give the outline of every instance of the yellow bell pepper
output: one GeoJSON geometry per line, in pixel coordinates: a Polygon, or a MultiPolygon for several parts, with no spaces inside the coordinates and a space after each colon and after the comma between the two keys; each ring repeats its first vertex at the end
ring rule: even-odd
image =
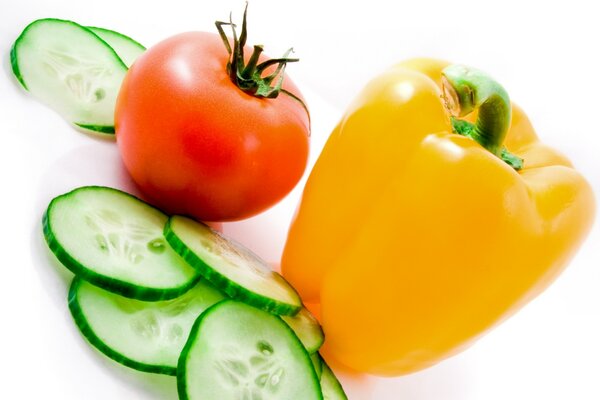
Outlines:
{"type": "Polygon", "coordinates": [[[327,142],[307,182],[297,214],[291,226],[282,261],[282,272],[308,302],[320,303],[328,354],[352,369],[380,375],[400,375],[424,369],[466,348],[493,326],[501,322],[545,289],[568,264],[589,231],[593,220],[595,204],[590,186],[563,155],[540,142],[524,112],[510,101],[504,89],[483,72],[434,60],[418,59],[399,64],[371,81],[349,108],[327,142]],[[460,118],[470,116],[472,123],[460,118]]]}

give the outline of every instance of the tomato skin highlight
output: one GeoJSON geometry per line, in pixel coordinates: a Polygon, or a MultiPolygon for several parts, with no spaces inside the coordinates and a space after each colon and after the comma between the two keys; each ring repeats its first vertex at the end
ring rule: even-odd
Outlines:
{"type": "MultiPolygon", "coordinates": [[[[283,198],[297,183],[305,170],[309,148],[309,117],[302,103],[284,93],[273,99],[259,98],[240,90],[230,79],[227,72],[228,53],[220,37],[216,34],[201,32],[188,32],[169,38],[149,49],[137,60],[127,73],[117,100],[115,115],[116,138],[125,166],[140,189],[155,204],[169,213],[185,214],[204,221],[226,221],[246,218],[265,210],[283,198]]],[[[302,99],[300,92],[289,78],[285,76],[283,88],[302,99]]],[[[244,54],[251,54],[252,50],[248,45],[244,54]]]]}

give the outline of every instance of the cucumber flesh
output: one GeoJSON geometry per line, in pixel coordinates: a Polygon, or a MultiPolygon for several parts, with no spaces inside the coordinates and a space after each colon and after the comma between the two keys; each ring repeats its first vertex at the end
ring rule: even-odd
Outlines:
{"type": "Polygon", "coordinates": [[[111,47],[90,30],[74,22],[56,19],[39,19],[28,25],[14,43],[11,52],[11,61],[13,72],[22,85],[38,99],[56,111],[68,121],[78,126],[104,133],[114,133],[114,113],[116,98],[122,81],[127,71],[127,67],[111,47]]]}
{"type": "Polygon", "coordinates": [[[226,300],[211,307],[199,317],[182,352],[178,366],[178,389],[180,399],[199,400],[245,399],[252,400],[314,400],[323,399],[317,376],[308,354],[302,344],[288,326],[278,317],[240,302],[226,300]]]}
{"type": "Polygon", "coordinates": [[[97,286],[124,296],[141,300],[158,300],[175,298],[190,289],[199,279],[197,272],[175,253],[166,242],[162,233],[167,216],[160,211],[133,196],[118,190],[105,187],[89,186],[76,189],[52,200],[43,218],[44,234],[49,247],[59,260],[71,271],[97,286]]]}
{"type": "Polygon", "coordinates": [[[204,281],[197,282],[196,286],[181,296],[173,300],[149,302],[126,298],[94,286],[77,277],[72,282],[69,294],[69,308],[78,328],[93,346],[112,359],[131,368],[147,372],[175,375],[179,356],[195,321],[202,312],[225,297],[222,294],[204,281]]]}
{"type": "Polygon", "coordinates": [[[299,295],[285,280],[282,276],[271,270],[267,264],[252,252],[240,244],[225,238],[206,225],[182,216],[172,216],[165,227],[165,237],[174,250],[192,266],[197,269],[204,278],[231,297],[275,314],[284,315],[294,315],[301,309],[302,305],[299,295]]]}
{"type": "Polygon", "coordinates": [[[323,395],[324,400],[349,400],[346,394],[344,391],[342,386],[337,378],[325,361],[321,357],[322,370],[322,374],[320,380],[321,388],[323,395]]]}
{"type": "Polygon", "coordinates": [[[309,354],[313,354],[317,352],[324,342],[324,333],[319,323],[316,319],[304,306],[295,316],[282,316],[282,319],[292,328],[307,350],[309,354]]]}
{"type": "Polygon", "coordinates": [[[126,66],[130,67],[133,63],[146,49],[143,45],[131,38],[118,32],[103,28],[95,27],[86,27],[91,31],[109,44],[121,59],[126,66]]]}

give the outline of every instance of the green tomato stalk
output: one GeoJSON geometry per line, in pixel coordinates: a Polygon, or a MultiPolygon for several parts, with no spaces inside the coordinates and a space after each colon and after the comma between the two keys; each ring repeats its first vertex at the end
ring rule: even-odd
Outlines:
{"type": "Polygon", "coordinates": [[[302,102],[299,98],[282,88],[285,68],[287,63],[300,61],[298,58],[289,58],[288,55],[294,51],[291,47],[281,58],[270,59],[258,64],[260,55],[263,51],[263,45],[255,45],[252,53],[247,63],[245,63],[244,50],[247,39],[247,13],[248,3],[244,11],[241,33],[238,39],[236,29],[236,25],[233,23],[230,14],[230,22],[225,22],[219,21],[215,22],[216,26],[230,57],[227,64],[227,71],[230,78],[241,90],[256,97],[269,98],[276,98],[282,92],[287,94],[302,102]],[[231,45],[229,39],[225,33],[223,26],[230,26],[233,34],[233,48],[231,45]],[[268,75],[264,76],[266,69],[274,65],[278,66],[273,72],[268,75]]]}

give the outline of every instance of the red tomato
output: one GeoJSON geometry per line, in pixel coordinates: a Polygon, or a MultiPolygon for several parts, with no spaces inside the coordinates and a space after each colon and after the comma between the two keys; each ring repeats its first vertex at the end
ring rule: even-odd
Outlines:
{"type": "MultiPolygon", "coordinates": [[[[246,218],[265,210],[283,198],[296,184],[301,177],[306,166],[309,146],[309,116],[302,102],[283,92],[277,98],[260,98],[241,90],[230,78],[227,71],[228,53],[219,34],[191,32],[172,37],[147,50],[134,64],[127,74],[118,97],[115,117],[117,141],[125,166],[143,193],[159,207],[170,213],[186,214],[205,221],[222,221],[246,218]]],[[[289,78],[285,76],[283,88],[301,99],[301,94],[289,78]]],[[[245,55],[251,54],[253,49],[245,46],[245,55]]]]}

